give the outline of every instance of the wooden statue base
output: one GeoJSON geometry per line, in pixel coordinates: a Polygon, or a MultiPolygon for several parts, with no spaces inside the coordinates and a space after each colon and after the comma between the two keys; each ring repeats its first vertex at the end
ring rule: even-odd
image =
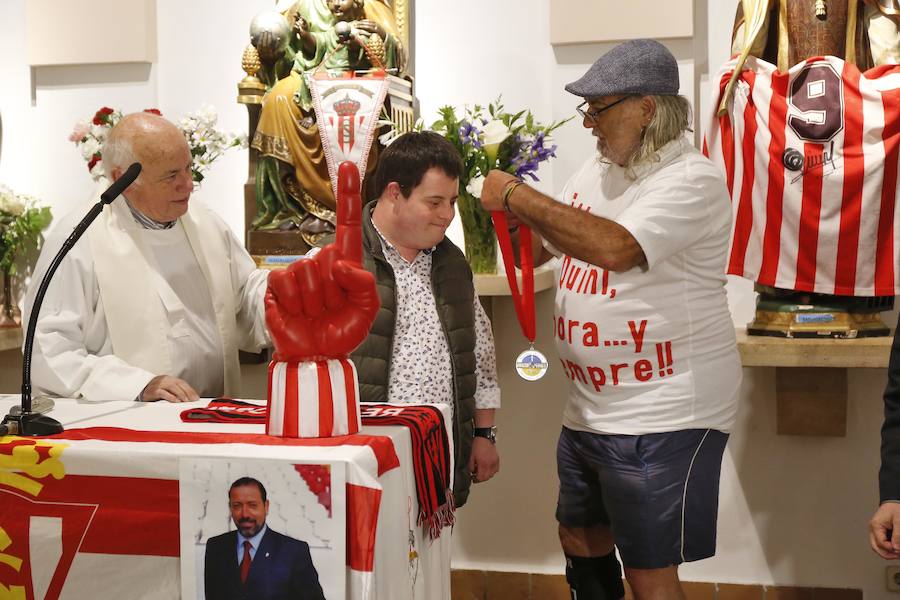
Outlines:
{"type": "Polygon", "coordinates": [[[853,313],[824,310],[820,307],[810,306],[809,309],[794,312],[757,310],[754,319],[747,327],[748,334],[791,338],[821,338],[825,337],[845,339],[890,335],[890,330],[882,321],[878,313],[853,313]]]}
{"type": "Polygon", "coordinates": [[[890,330],[881,320],[879,313],[893,309],[893,297],[856,297],[811,293],[757,286],[756,290],[759,294],[754,320],[747,327],[747,334],[793,338],[836,338],[847,339],[890,335],[890,330]]]}
{"type": "Polygon", "coordinates": [[[299,231],[251,230],[247,232],[247,248],[250,255],[258,256],[303,255],[311,248],[304,240],[299,231]]]}

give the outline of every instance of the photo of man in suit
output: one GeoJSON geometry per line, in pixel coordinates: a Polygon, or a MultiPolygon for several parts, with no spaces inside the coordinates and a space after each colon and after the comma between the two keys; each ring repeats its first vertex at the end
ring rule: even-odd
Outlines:
{"type": "Polygon", "coordinates": [[[206,545],[204,578],[206,600],[325,600],[317,573],[311,558],[308,544],[276,532],[265,524],[269,509],[266,488],[257,480],[250,477],[241,477],[232,483],[228,493],[231,516],[237,530],[209,538],[206,545]]]}

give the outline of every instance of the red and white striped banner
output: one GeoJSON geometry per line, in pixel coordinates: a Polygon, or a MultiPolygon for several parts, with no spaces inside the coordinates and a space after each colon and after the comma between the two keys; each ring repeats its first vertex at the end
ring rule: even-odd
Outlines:
{"type": "MultiPolygon", "coordinates": [[[[856,66],[834,57],[812,57],[781,73],[774,65],[750,56],[738,80],[726,114],[720,117],[713,114],[708,121],[703,152],[723,168],[732,199],[734,220],[728,273],[743,276],[764,285],[800,291],[857,296],[892,296],[900,294],[898,237],[900,233],[900,220],[895,210],[900,159],[900,65],[884,65],[861,73],[856,66]]],[[[737,62],[734,58],[724,65],[714,80],[712,108],[714,112],[737,62]]]]}
{"type": "Polygon", "coordinates": [[[303,438],[314,438],[346,435],[358,432],[361,426],[360,420],[358,383],[355,365],[349,359],[332,359],[325,361],[283,362],[272,361],[269,365],[268,376],[268,411],[266,419],[266,432],[272,436],[303,438]]]}
{"type": "Polygon", "coordinates": [[[379,476],[400,465],[390,437],[365,435],[313,440],[277,438],[261,434],[205,433],[166,431],[140,431],[109,427],[71,429],[54,437],[37,440],[9,436],[0,438],[0,596],[24,600],[59,600],[91,598],[179,598],[181,593],[179,571],[179,459],[183,457],[221,457],[337,461],[347,463],[346,504],[348,598],[366,600],[372,592],[375,539],[382,494],[379,476]]]}

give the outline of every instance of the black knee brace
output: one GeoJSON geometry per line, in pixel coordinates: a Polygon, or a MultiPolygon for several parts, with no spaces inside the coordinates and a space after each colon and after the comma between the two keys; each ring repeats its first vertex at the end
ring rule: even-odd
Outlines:
{"type": "Polygon", "coordinates": [[[624,597],[625,590],[622,580],[621,566],[615,555],[615,551],[604,556],[596,557],[578,557],[566,555],[566,577],[570,588],[572,600],[619,600],[624,597]]]}

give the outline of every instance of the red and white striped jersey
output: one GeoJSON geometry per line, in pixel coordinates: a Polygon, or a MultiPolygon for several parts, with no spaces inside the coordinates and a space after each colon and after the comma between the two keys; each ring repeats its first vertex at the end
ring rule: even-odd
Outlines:
{"type": "MultiPolygon", "coordinates": [[[[727,273],[744,276],[766,286],[818,293],[859,296],[891,296],[900,294],[897,271],[900,224],[895,208],[900,147],[900,65],[884,65],[861,73],[856,66],[831,56],[810,58],[781,73],[772,65],[755,57],[748,57],[725,115],[709,117],[703,152],[724,169],[732,201],[734,221],[727,273]]],[[[737,60],[732,58],[717,74],[711,110],[715,111],[737,60]]]]}

